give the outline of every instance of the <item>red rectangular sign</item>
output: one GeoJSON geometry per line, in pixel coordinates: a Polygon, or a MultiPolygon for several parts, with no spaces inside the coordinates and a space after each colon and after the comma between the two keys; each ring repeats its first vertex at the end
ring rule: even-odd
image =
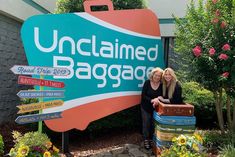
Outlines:
{"type": "Polygon", "coordinates": [[[32,85],[45,86],[58,88],[62,88],[64,87],[64,83],[62,82],[53,81],[49,80],[38,79],[25,76],[19,76],[18,79],[18,84],[28,85],[32,85]]]}

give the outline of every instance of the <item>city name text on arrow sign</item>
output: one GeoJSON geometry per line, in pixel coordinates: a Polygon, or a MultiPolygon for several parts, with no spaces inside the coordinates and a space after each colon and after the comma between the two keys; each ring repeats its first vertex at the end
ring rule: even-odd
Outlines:
{"type": "Polygon", "coordinates": [[[61,100],[53,100],[55,101],[41,102],[40,103],[26,104],[16,106],[19,108],[18,114],[23,113],[35,111],[44,109],[49,108],[60,106],[61,106],[63,105],[63,101],[61,100]]]}
{"type": "Polygon", "coordinates": [[[30,77],[24,76],[19,76],[18,79],[18,84],[29,85],[45,86],[50,87],[60,88],[64,88],[64,86],[65,86],[63,82],[52,81],[50,80],[38,79],[30,77]]]}
{"type": "Polygon", "coordinates": [[[28,90],[22,90],[18,92],[17,95],[18,96],[21,98],[36,98],[45,97],[50,98],[48,97],[53,98],[60,98],[64,97],[64,90],[46,90],[42,91],[28,90]]]}
{"type": "Polygon", "coordinates": [[[54,112],[54,113],[38,114],[30,115],[18,116],[15,121],[16,123],[20,124],[24,124],[36,122],[41,121],[47,120],[54,119],[62,118],[61,113],[63,112],[54,112]]]}
{"type": "Polygon", "coordinates": [[[70,74],[70,71],[66,68],[52,67],[48,67],[32,66],[15,65],[10,69],[14,74],[34,75],[44,75],[61,76],[65,76],[70,74]]]}

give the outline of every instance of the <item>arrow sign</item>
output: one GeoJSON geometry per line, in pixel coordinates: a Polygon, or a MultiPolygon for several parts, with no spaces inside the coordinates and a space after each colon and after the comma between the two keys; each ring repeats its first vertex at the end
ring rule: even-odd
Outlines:
{"type": "Polygon", "coordinates": [[[65,86],[63,82],[60,82],[48,80],[38,79],[25,76],[19,76],[18,79],[18,84],[28,85],[32,85],[45,86],[59,88],[63,88],[65,86]]]}
{"type": "Polygon", "coordinates": [[[53,101],[44,102],[29,104],[22,105],[16,106],[20,109],[19,110],[18,114],[23,113],[35,111],[44,109],[49,108],[60,106],[64,105],[63,104],[63,101],[61,100],[55,100],[53,101]]]}
{"type": "Polygon", "coordinates": [[[21,98],[33,98],[48,97],[54,98],[58,97],[56,98],[60,97],[64,97],[64,90],[46,90],[42,91],[26,90],[22,90],[18,92],[17,95],[18,96],[21,98]]]}
{"type": "Polygon", "coordinates": [[[26,115],[22,116],[18,116],[15,121],[16,123],[21,124],[31,123],[41,121],[52,119],[55,119],[62,118],[61,113],[63,112],[55,112],[53,113],[42,114],[26,115]]]}
{"type": "Polygon", "coordinates": [[[31,66],[14,65],[10,70],[15,74],[33,75],[44,75],[61,76],[65,76],[70,74],[70,71],[66,68],[50,67],[31,66]]]}

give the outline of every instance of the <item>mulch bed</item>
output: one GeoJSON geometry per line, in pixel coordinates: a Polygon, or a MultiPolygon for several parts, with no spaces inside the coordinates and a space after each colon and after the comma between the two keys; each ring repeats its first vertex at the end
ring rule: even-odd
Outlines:
{"type": "Polygon", "coordinates": [[[90,149],[91,149],[95,150],[109,147],[122,145],[127,143],[136,144],[140,144],[142,140],[142,136],[141,135],[138,131],[132,130],[113,130],[109,132],[95,137],[84,136],[79,138],[77,138],[74,136],[70,137],[70,150],[73,151],[84,151],[90,149]]]}
{"type": "MultiPolygon", "coordinates": [[[[90,133],[73,130],[69,131],[69,150],[72,152],[81,152],[89,150],[96,150],[105,149],[109,147],[122,145],[128,143],[136,144],[140,144],[142,140],[142,138],[140,132],[136,130],[114,129],[116,130],[108,130],[110,131],[105,130],[104,133],[96,133],[95,135],[90,133]]],[[[2,135],[4,143],[4,154],[7,154],[14,145],[12,134],[12,131],[18,131],[23,134],[30,131],[33,131],[32,127],[27,126],[23,125],[19,125],[15,124],[7,123],[8,124],[0,125],[0,134],[2,135]]],[[[51,139],[54,144],[61,150],[62,150],[62,134],[60,133],[56,133],[49,131],[47,134],[51,139]]]]}
{"type": "MultiPolygon", "coordinates": [[[[112,147],[120,146],[127,143],[140,145],[142,141],[142,137],[139,130],[114,129],[112,130],[104,130],[104,132],[103,133],[99,133],[95,135],[90,133],[78,131],[76,130],[68,131],[70,132],[69,139],[69,148],[70,152],[73,152],[73,154],[77,154],[79,157],[83,152],[83,155],[87,153],[93,152],[93,153],[102,149],[104,150],[108,149],[112,147]]],[[[30,131],[33,131],[32,128],[24,125],[10,124],[3,124],[5,125],[0,125],[0,133],[3,137],[4,143],[4,154],[7,154],[9,151],[14,145],[13,139],[12,136],[12,131],[16,130],[17,131],[21,132],[23,134],[30,131]]],[[[62,144],[61,133],[50,132],[46,135],[48,135],[56,146],[62,150],[61,146],[62,144]]],[[[209,150],[208,155],[209,153],[209,157],[214,157],[218,154],[217,150],[209,150]]]]}

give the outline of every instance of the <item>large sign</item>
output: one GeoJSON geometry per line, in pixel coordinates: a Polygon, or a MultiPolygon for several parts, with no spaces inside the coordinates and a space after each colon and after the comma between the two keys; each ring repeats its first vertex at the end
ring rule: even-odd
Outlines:
{"type": "Polygon", "coordinates": [[[84,130],[90,122],[130,107],[139,104],[141,92],[143,84],[152,68],[157,67],[164,67],[162,45],[158,20],[154,13],[147,9],[123,10],[113,10],[112,2],[108,0],[97,0],[93,1],[85,1],[84,4],[86,12],[82,13],[43,15],[33,16],[24,22],[21,32],[28,62],[30,66],[40,66],[66,68],[71,72],[65,76],[45,76],[45,79],[60,81],[64,82],[66,91],[63,106],[43,110],[44,113],[58,112],[62,112],[62,118],[48,121],[44,121],[50,129],[61,132],[76,128],[80,130],[84,130]],[[103,4],[108,6],[109,11],[91,12],[90,6],[103,4]]]}

